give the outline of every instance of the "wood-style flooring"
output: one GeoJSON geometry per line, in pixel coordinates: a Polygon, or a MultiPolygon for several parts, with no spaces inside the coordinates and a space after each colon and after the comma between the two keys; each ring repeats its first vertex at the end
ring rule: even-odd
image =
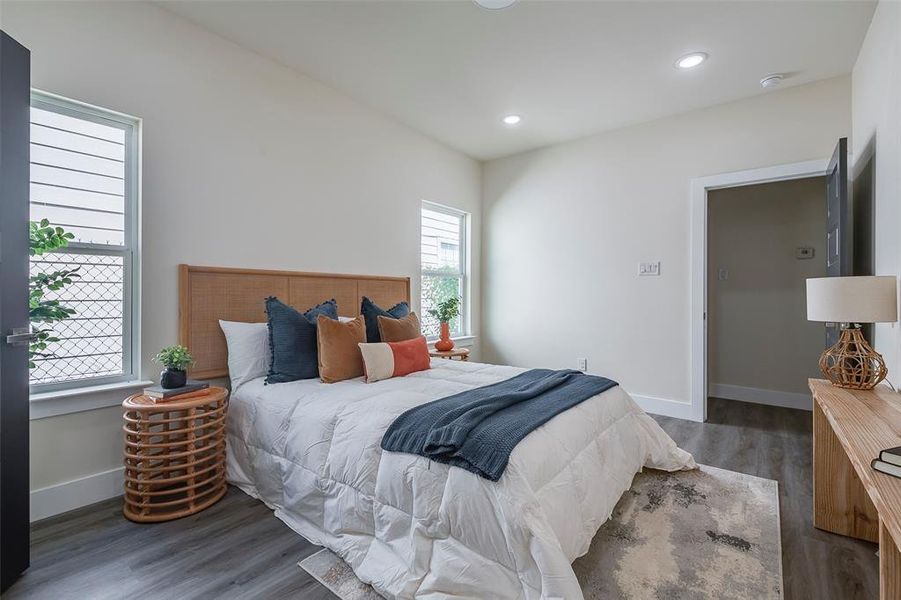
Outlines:
{"type": "MultiPolygon", "coordinates": [[[[232,488],[223,500],[198,515],[163,524],[134,524],[121,517],[121,500],[113,499],[32,525],[32,568],[2,597],[12,599],[179,599],[335,599],[331,593],[297,566],[298,561],[318,549],[290,530],[261,503],[232,488]]],[[[654,417],[678,444],[705,464],[777,480],[780,488],[785,599],[878,599],[878,562],[875,545],[818,531],[812,527],[811,413],[717,399],[711,399],[708,410],[709,422],[702,424],[664,417],[654,417]]]]}
{"type": "Polygon", "coordinates": [[[708,403],[708,421],[704,424],[665,417],[653,416],[679,446],[692,453],[698,462],[730,470],[775,480],[779,483],[783,560],[783,576],[786,600],[804,599],[821,600],[875,600],[879,597],[877,545],[817,530],[812,524],[812,412],[711,398],[708,403]]]}
{"type": "Polygon", "coordinates": [[[319,549],[288,528],[261,502],[230,486],[228,493],[222,500],[199,514],[166,523],[139,524],[128,521],[122,515],[122,499],[113,499],[33,524],[31,567],[3,596],[3,600],[23,599],[56,600],[129,600],[250,599],[335,600],[336,596],[296,565],[298,561],[319,549]]]}

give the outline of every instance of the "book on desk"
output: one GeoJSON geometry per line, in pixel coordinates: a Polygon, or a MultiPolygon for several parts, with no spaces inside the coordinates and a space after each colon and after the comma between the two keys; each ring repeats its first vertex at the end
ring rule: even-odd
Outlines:
{"type": "Polygon", "coordinates": [[[878,458],[874,459],[871,464],[872,468],[882,473],[901,478],[901,446],[889,449],[882,450],[878,458]]]}

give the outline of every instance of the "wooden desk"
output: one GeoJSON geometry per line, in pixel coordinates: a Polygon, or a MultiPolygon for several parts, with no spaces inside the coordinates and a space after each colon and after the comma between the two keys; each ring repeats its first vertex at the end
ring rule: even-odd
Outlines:
{"type": "Polygon", "coordinates": [[[814,397],[813,425],[814,471],[814,526],[827,531],[879,543],[880,577],[880,600],[901,600],[901,480],[875,471],[869,465],[882,449],[901,445],[901,395],[882,385],[871,391],[847,390],[835,387],[825,380],[810,379],[809,385],[814,397]]]}

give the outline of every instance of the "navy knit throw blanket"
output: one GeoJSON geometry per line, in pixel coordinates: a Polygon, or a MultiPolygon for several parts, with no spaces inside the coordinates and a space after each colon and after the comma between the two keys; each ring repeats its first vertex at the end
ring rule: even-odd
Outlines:
{"type": "Polygon", "coordinates": [[[534,369],[495,384],[469,390],[412,408],[397,417],[387,430],[380,443],[383,450],[415,454],[442,463],[463,468],[495,482],[499,479],[507,466],[511,452],[524,437],[560,413],[619,384],[609,379],[569,370],[534,369]]]}

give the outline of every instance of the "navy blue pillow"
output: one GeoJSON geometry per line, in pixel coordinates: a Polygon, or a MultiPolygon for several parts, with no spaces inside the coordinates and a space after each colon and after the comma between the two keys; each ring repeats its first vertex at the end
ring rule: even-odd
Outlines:
{"type": "Polygon", "coordinates": [[[364,296],[362,300],[361,311],[365,321],[367,343],[376,343],[381,342],[380,332],[378,326],[378,316],[383,316],[397,319],[405,317],[411,312],[407,302],[401,302],[386,311],[364,296]]]}
{"type": "Polygon", "coordinates": [[[265,302],[267,316],[271,357],[271,364],[266,383],[279,383],[319,377],[318,366],[317,333],[316,322],[318,315],[322,314],[332,319],[337,319],[337,302],[333,299],[322,303],[302,313],[273,297],[268,297],[265,302]]]}

